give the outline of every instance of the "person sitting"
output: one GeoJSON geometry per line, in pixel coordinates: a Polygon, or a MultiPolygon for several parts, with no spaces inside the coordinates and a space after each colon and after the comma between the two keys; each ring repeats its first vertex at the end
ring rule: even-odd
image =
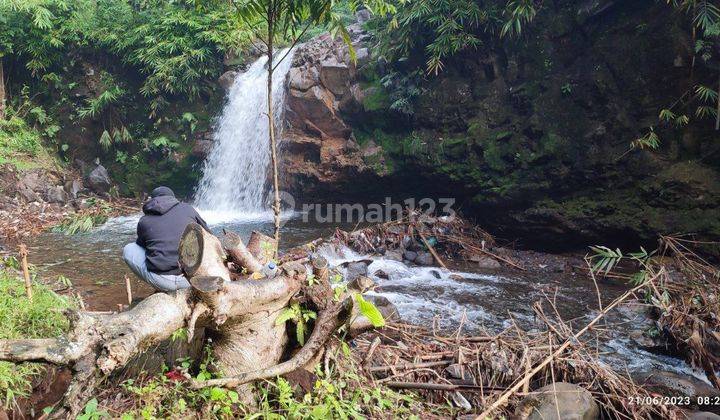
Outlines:
{"type": "Polygon", "coordinates": [[[154,189],[149,200],[143,207],[143,215],[137,224],[137,238],[136,242],[128,244],[123,248],[123,259],[133,272],[140,278],[158,291],[169,292],[190,287],[188,280],[183,276],[179,264],[179,257],[178,250],[181,237],[188,224],[197,223],[209,231],[207,224],[192,206],[176,199],[173,191],[167,187],[161,186],[154,189]]]}

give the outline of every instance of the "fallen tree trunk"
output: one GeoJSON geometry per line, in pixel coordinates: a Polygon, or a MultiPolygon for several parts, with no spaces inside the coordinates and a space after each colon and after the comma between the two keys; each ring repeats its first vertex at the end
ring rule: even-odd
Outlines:
{"type": "MultiPolygon", "coordinates": [[[[69,366],[74,374],[71,385],[53,414],[54,418],[73,417],[80,413],[102,379],[126,365],[136,355],[169,338],[178,330],[186,327],[190,335],[198,327],[203,327],[212,338],[211,349],[218,368],[225,378],[206,382],[193,382],[194,387],[214,385],[240,387],[252,381],[284,374],[308,363],[324,346],[328,339],[352,312],[352,297],[348,294],[335,301],[328,281],[315,283],[310,291],[306,278],[307,268],[299,262],[291,261],[282,265],[278,276],[270,279],[252,280],[247,277],[231,282],[231,272],[226,265],[226,251],[218,239],[198,225],[189,225],[183,234],[179,251],[181,267],[190,280],[191,288],[170,294],[158,293],[150,296],[128,311],[115,314],[92,315],[85,312],[70,312],[71,329],[64,337],[55,339],[13,340],[0,340],[0,360],[16,362],[42,362],[69,366]],[[290,360],[280,363],[288,342],[285,322],[276,323],[276,319],[300,291],[309,296],[297,298],[315,306],[319,313],[308,342],[290,360]]],[[[242,253],[244,261],[254,269],[255,263],[274,251],[272,239],[257,234],[253,247],[248,246],[242,253]]],[[[326,261],[314,269],[322,278],[327,276],[326,261]]],[[[235,240],[229,252],[243,248],[235,240]]]]}

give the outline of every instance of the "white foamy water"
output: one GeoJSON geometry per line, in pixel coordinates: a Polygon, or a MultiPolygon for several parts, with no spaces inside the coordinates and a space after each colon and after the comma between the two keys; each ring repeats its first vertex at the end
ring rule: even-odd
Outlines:
{"type": "MultiPolygon", "coordinates": [[[[271,161],[267,117],[267,57],[261,57],[246,72],[238,76],[228,94],[228,99],[213,136],[214,144],[204,164],[203,175],[198,187],[195,201],[196,205],[202,212],[203,216],[214,222],[224,222],[241,219],[262,220],[269,212],[264,200],[267,191],[266,182],[271,161]]],[[[292,62],[292,52],[276,67],[273,79],[273,94],[274,116],[278,139],[280,136],[281,121],[285,95],[284,83],[292,62]]],[[[287,50],[276,52],[276,57],[284,57],[287,50]]]]}

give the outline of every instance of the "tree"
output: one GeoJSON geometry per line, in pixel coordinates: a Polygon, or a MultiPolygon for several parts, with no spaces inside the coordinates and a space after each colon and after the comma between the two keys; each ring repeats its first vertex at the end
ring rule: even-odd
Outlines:
{"type": "MultiPolygon", "coordinates": [[[[340,35],[348,45],[354,60],[354,51],[350,42],[350,36],[333,8],[341,2],[334,0],[231,0],[239,17],[253,26],[260,22],[260,27],[256,29],[256,37],[265,44],[267,51],[267,113],[269,128],[273,185],[274,237],[278,243],[280,239],[280,219],[281,207],[279,189],[277,154],[277,147],[272,100],[272,88],[273,72],[282,61],[287,58],[288,53],[276,59],[274,52],[278,41],[289,41],[291,50],[312,25],[325,25],[333,35],[340,35]]],[[[395,6],[384,0],[363,0],[362,4],[375,14],[383,15],[395,12],[395,6]]],[[[352,1],[350,5],[354,11],[360,2],[352,1]]]]}

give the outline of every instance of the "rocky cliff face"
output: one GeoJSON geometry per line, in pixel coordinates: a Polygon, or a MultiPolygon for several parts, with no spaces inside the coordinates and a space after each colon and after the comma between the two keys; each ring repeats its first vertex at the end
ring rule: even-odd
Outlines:
{"type": "Polygon", "coordinates": [[[375,190],[401,197],[450,196],[457,198],[463,211],[505,238],[521,238],[525,245],[561,249],[597,242],[615,244],[654,241],[658,233],[690,232],[720,238],[720,175],[713,154],[717,152],[716,134],[696,130],[662,133],[663,149],[656,151],[629,150],[630,142],[657,121],[658,110],[669,105],[686,90],[690,70],[687,58],[691,43],[678,27],[684,20],[665,5],[649,1],[633,2],[593,1],[586,5],[559,1],[535,21],[535,33],[519,46],[502,45],[466,53],[454,60],[439,77],[428,78],[413,101],[411,111],[398,112],[392,93],[403,87],[401,82],[381,78],[393,70],[380,58],[369,56],[368,37],[356,24],[351,29],[359,60],[353,64],[345,47],[325,34],[298,48],[288,80],[287,121],[284,143],[285,184],[302,199],[342,202],[352,199],[378,200],[375,190]]]}

